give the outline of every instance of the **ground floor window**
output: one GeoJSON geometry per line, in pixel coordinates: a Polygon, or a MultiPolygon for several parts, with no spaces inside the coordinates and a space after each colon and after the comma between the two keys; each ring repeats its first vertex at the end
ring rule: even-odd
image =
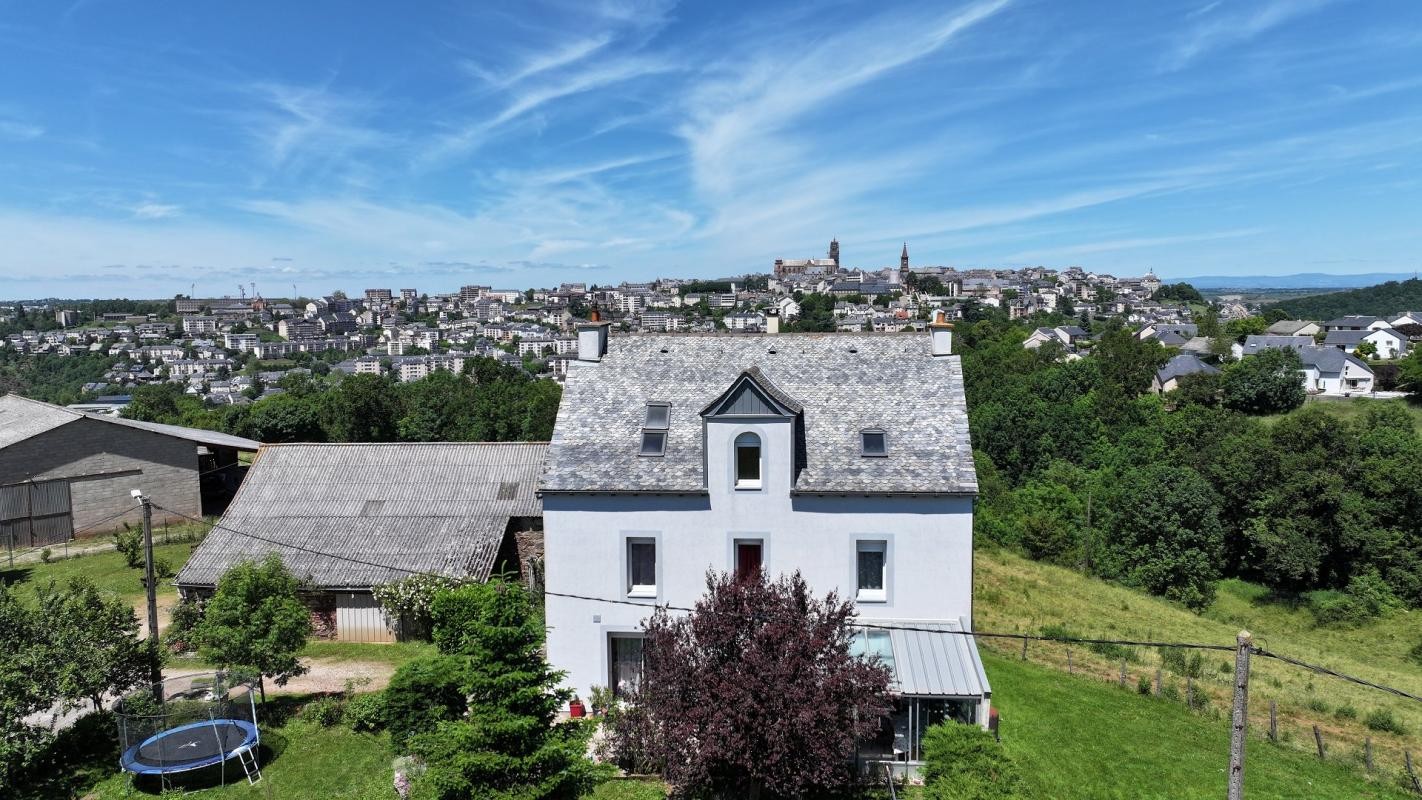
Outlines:
{"type": "Polygon", "coordinates": [[[928,727],[948,721],[977,725],[978,702],[976,698],[901,697],[896,700],[892,712],[881,720],[877,733],[869,740],[860,744],[859,751],[861,759],[867,759],[912,762],[922,760],[921,741],[928,727]]]}
{"type": "Polygon", "coordinates": [[[609,685],[615,697],[623,698],[636,691],[640,685],[643,669],[643,651],[644,637],[639,634],[612,634],[609,640],[609,685]]]}

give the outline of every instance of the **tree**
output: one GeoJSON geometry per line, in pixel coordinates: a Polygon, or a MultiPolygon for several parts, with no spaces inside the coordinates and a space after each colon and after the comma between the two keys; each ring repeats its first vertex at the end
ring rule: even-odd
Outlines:
{"type": "Polygon", "coordinates": [[[284,393],[265,398],[251,405],[245,421],[245,435],[263,443],[314,442],[325,441],[326,437],[321,424],[319,410],[310,397],[295,393],[284,393]]]}
{"type": "Polygon", "coordinates": [[[139,636],[139,624],[133,607],[118,597],[101,593],[88,577],[77,577],[62,590],[52,583],[39,591],[39,605],[54,652],[64,654],[56,665],[55,686],[62,698],[71,701],[87,699],[99,710],[105,694],[121,694],[148,683],[154,660],[159,657],[147,641],[139,636]]]}
{"type": "Polygon", "coordinates": [[[9,788],[17,785],[19,777],[44,749],[52,734],[44,728],[29,725],[24,721],[28,716],[48,709],[59,699],[55,677],[63,655],[54,651],[46,631],[47,621],[31,606],[21,601],[9,585],[0,580],[0,791],[8,795],[9,788]]]}
{"type": "Polygon", "coordinates": [[[1269,348],[1227,367],[1223,381],[1223,403],[1228,408],[1250,414],[1271,414],[1287,412],[1301,406],[1306,398],[1301,376],[1302,362],[1297,352],[1291,348],[1269,348]]]}
{"type": "Polygon", "coordinates": [[[856,741],[874,731],[887,708],[888,668],[852,654],[854,606],[832,593],[817,599],[799,573],[772,582],[762,575],[752,578],[710,573],[707,577],[707,592],[689,616],[674,616],[662,607],[645,623],[645,666],[641,686],[631,701],[640,712],[625,719],[641,719],[614,732],[615,738],[645,744],[671,784],[713,796],[747,798],[784,798],[834,794],[852,786],[851,762],[856,741]]]}
{"type": "Polygon", "coordinates": [[[1152,296],[1154,300],[1159,301],[1201,304],[1205,303],[1205,299],[1197,289],[1190,284],[1185,282],[1161,285],[1152,296]]]}
{"type": "MultiPolygon", "coordinates": [[[[552,670],[542,656],[543,623],[526,588],[498,580],[485,584],[471,584],[437,594],[432,607],[435,644],[446,659],[434,672],[447,676],[463,675],[460,687],[468,710],[462,716],[435,720],[434,729],[416,733],[409,741],[409,751],[424,760],[428,771],[416,780],[415,795],[441,800],[494,799],[514,800],[577,797],[605,773],[585,758],[587,736],[583,727],[575,722],[555,724],[554,719],[571,692],[557,689],[563,675],[552,670]]],[[[435,704],[448,711],[448,703],[437,699],[435,704]]]]}
{"type": "Polygon", "coordinates": [[[1128,472],[1118,481],[1112,503],[1102,505],[1112,510],[1105,531],[1104,551],[1096,563],[1103,576],[1119,579],[1128,584],[1181,602],[1197,611],[1212,602],[1223,559],[1224,532],[1218,518],[1219,499],[1207,481],[1190,468],[1156,463],[1128,472]]]}
{"type": "Polygon", "coordinates": [[[378,375],[360,374],[347,376],[323,395],[321,413],[322,425],[331,441],[340,442],[388,442],[397,440],[397,421],[399,409],[390,381],[378,375]]]}
{"type": "Polygon", "coordinates": [[[260,562],[243,561],[228,569],[219,579],[215,592],[206,605],[203,619],[194,631],[194,639],[204,659],[224,669],[232,667],[249,668],[261,674],[261,693],[265,701],[264,677],[273,677],[279,686],[308,671],[298,658],[312,630],[310,614],[298,597],[299,583],[275,553],[260,562]]]}
{"type": "Polygon", "coordinates": [[[1365,340],[1358,343],[1355,349],[1355,355],[1363,359],[1375,359],[1378,354],[1378,349],[1375,343],[1365,340]]]}
{"type": "Polygon", "coordinates": [[[1398,386],[1415,396],[1422,395],[1422,347],[1414,347],[1399,363],[1398,386]]]}

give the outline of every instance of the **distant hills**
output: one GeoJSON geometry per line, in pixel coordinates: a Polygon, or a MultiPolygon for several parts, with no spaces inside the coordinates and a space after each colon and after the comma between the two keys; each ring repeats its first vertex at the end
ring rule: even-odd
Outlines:
{"type": "Polygon", "coordinates": [[[1162,279],[1169,283],[1186,282],[1201,290],[1241,289],[1246,290],[1275,289],[1347,289],[1406,280],[1414,277],[1414,273],[1371,273],[1357,274],[1298,273],[1288,275],[1268,276],[1256,275],[1234,276],[1208,276],[1162,279]]]}
{"type": "Polygon", "coordinates": [[[1349,314],[1357,314],[1377,316],[1390,316],[1402,311],[1422,309],[1422,280],[1410,278],[1400,281],[1394,280],[1363,288],[1293,298],[1266,305],[1263,309],[1266,313],[1275,309],[1282,311],[1291,319],[1326,320],[1349,314]]]}

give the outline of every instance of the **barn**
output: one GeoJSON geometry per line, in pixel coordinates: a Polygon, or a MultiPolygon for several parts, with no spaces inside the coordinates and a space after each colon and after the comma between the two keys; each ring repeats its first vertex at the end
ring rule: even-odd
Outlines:
{"type": "Polygon", "coordinates": [[[131,492],[139,489],[155,502],[154,520],[159,524],[221,513],[239,485],[245,468],[240,462],[240,453],[257,451],[259,442],[217,432],[87,413],[9,394],[0,397],[0,547],[25,548],[53,545],[77,536],[94,536],[141,523],[142,511],[131,492]]]}
{"type": "Polygon", "coordinates": [[[318,636],[345,641],[384,642],[398,638],[398,626],[387,620],[372,595],[372,588],[419,572],[483,581],[500,572],[528,573],[530,564],[542,563],[542,503],[535,493],[547,443],[363,443],[359,444],[287,444],[263,446],[229,508],[176,578],[185,599],[210,594],[222,574],[234,564],[276,553],[304,585],[318,636]]]}

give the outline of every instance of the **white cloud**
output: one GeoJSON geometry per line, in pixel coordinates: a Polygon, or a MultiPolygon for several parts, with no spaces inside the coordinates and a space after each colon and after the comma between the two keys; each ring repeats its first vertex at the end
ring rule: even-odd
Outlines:
{"type": "Polygon", "coordinates": [[[40,126],[11,119],[0,119],[0,139],[7,139],[21,141],[28,141],[36,139],[44,135],[45,129],[40,126]]]}
{"type": "Polygon", "coordinates": [[[135,219],[152,220],[170,218],[180,215],[182,210],[179,205],[150,202],[146,202],[133,207],[132,214],[135,219]]]}
{"type": "Polygon", "coordinates": [[[1258,3],[1249,3],[1246,10],[1233,14],[1210,14],[1219,3],[1208,5],[1190,16],[1206,17],[1194,26],[1181,38],[1166,59],[1165,66],[1168,71],[1182,69],[1195,59],[1209,52],[1229,45],[1243,43],[1296,18],[1319,10],[1335,0],[1268,0],[1258,3]]]}

